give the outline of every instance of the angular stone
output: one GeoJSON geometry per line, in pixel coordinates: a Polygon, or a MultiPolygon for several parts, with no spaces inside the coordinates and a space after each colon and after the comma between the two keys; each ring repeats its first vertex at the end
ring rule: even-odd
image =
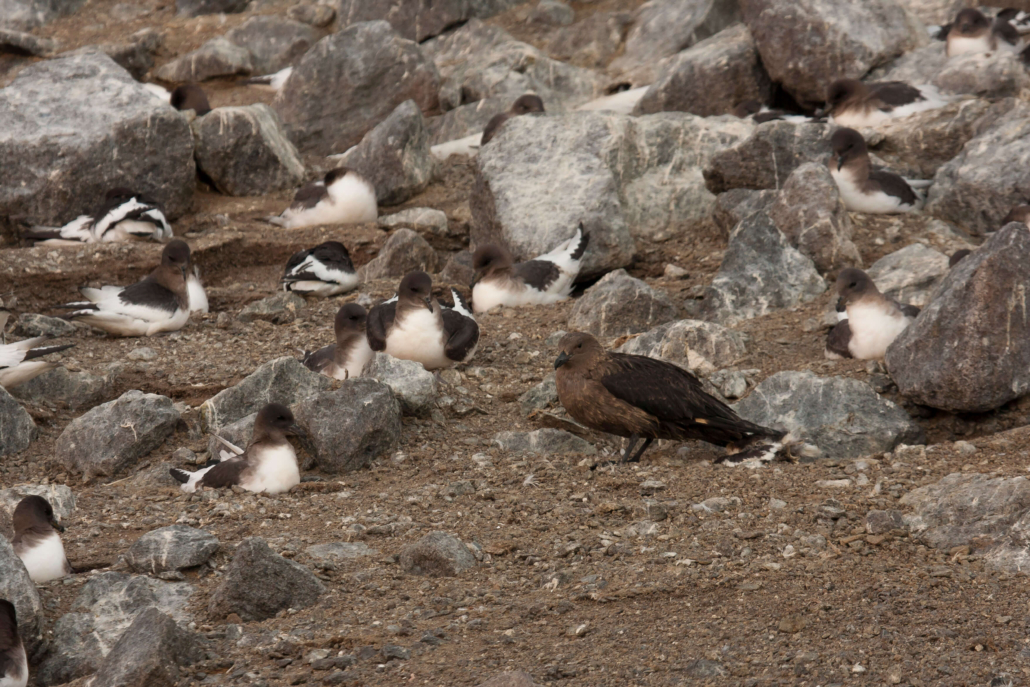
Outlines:
{"type": "Polygon", "coordinates": [[[405,228],[435,237],[445,237],[450,235],[447,216],[443,211],[430,208],[411,208],[393,214],[379,217],[378,226],[387,230],[405,228]]]}
{"type": "Polygon", "coordinates": [[[19,55],[40,56],[53,52],[57,46],[54,41],[43,38],[39,38],[29,33],[4,29],[0,25],[0,52],[17,54],[19,55]]]}
{"type": "Polygon", "coordinates": [[[346,152],[340,159],[341,164],[360,173],[374,185],[379,205],[394,205],[402,203],[426,189],[431,179],[435,162],[430,153],[428,133],[421,111],[413,100],[407,100],[399,105],[389,116],[364,136],[360,144],[346,152]]]}
{"type": "Polygon", "coordinates": [[[170,617],[151,607],[140,613],[102,663],[94,679],[96,684],[102,684],[109,687],[176,687],[184,671],[179,669],[200,661],[204,656],[199,639],[196,635],[179,629],[170,617]]]}
{"type": "Polygon", "coordinates": [[[18,335],[26,337],[35,337],[44,336],[56,338],[71,336],[77,332],[78,328],[70,322],[59,318],[30,313],[23,313],[19,316],[14,332],[18,335]]]}
{"type": "Polygon", "coordinates": [[[177,14],[189,17],[194,17],[206,14],[233,13],[242,12],[248,4],[248,0],[176,0],[177,14]]]}
{"type": "Polygon", "coordinates": [[[204,81],[211,78],[250,74],[255,70],[250,51],[231,42],[222,36],[208,41],[196,50],[181,56],[159,68],[155,73],[156,77],[163,81],[175,83],[204,81]]]}
{"type": "Polygon", "coordinates": [[[553,33],[546,47],[546,52],[550,57],[579,67],[590,68],[597,68],[605,66],[619,49],[634,17],[628,12],[596,12],[585,19],[557,31],[553,33]]]}
{"type": "Polygon", "coordinates": [[[950,270],[917,320],[898,336],[888,350],[884,362],[902,395],[920,404],[955,412],[987,412],[1030,392],[1030,315],[1026,303],[1030,287],[1030,233],[1025,224],[1013,222],[994,234],[978,249],[950,270]]]}
{"type": "Polygon", "coordinates": [[[10,601],[15,606],[19,628],[19,633],[29,655],[33,655],[42,642],[41,634],[43,623],[43,606],[37,590],[20,558],[15,554],[11,544],[5,537],[0,536],[0,598],[10,601]]]}
{"type": "Polygon", "coordinates": [[[38,429],[29,414],[6,389],[0,386],[0,456],[17,453],[27,448],[38,435],[38,429]]]}
{"type": "Polygon", "coordinates": [[[588,455],[596,455],[597,451],[593,445],[583,439],[563,430],[545,428],[529,432],[513,431],[500,432],[493,437],[492,443],[505,451],[512,452],[527,452],[545,455],[550,454],[563,454],[574,453],[588,455]]]}
{"type": "Polygon", "coordinates": [[[477,18],[486,18],[504,11],[517,4],[521,0],[434,0],[430,2],[423,0],[339,0],[337,12],[343,27],[359,22],[378,20],[388,20],[396,32],[403,37],[420,43],[470,19],[477,18]]]}
{"type": "Polygon", "coordinates": [[[195,138],[197,164],[211,179],[218,190],[224,194],[236,196],[260,195],[301,185],[305,175],[305,168],[296,149],[286,136],[274,111],[265,104],[258,103],[250,106],[216,108],[206,115],[196,119],[190,124],[195,138]]]}
{"type": "Polygon", "coordinates": [[[831,152],[827,135],[828,128],[826,124],[773,121],[758,125],[748,138],[713,155],[704,168],[703,174],[708,191],[717,194],[738,188],[757,189],[780,189],[794,169],[807,162],[825,162],[831,152]]]}
{"type": "Polygon", "coordinates": [[[228,32],[225,37],[231,42],[250,51],[254,72],[261,74],[271,74],[295,63],[318,39],[318,33],[307,24],[283,19],[273,16],[255,16],[228,32]]]}
{"type": "Polygon", "coordinates": [[[746,335],[715,323],[688,319],[664,324],[631,339],[618,348],[618,352],[646,356],[667,361],[701,375],[706,376],[718,369],[729,367],[746,354],[746,335]]]}
{"type": "Polygon", "coordinates": [[[745,218],[758,212],[768,210],[779,198],[779,192],[775,190],[754,190],[743,188],[737,188],[721,193],[717,196],[712,219],[722,235],[728,238],[733,229],[745,218]]]}
{"type": "Polygon", "coordinates": [[[207,562],[219,547],[219,540],[209,532],[181,525],[173,525],[150,531],[137,539],[125,554],[127,563],[135,572],[155,574],[171,570],[178,570],[197,566],[207,562]]]}
{"type": "Polygon", "coordinates": [[[105,54],[96,52],[35,63],[23,69],[11,84],[0,91],[0,121],[9,122],[0,128],[0,158],[6,162],[0,181],[0,216],[19,216],[26,224],[61,225],[82,213],[95,211],[95,202],[111,188],[128,186],[161,202],[169,219],[174,219],[186,212],[192,203],[195,175],[192,137],[185,117],[155,97],[105,54]],[[125,165],[125,160],[147,160],[146,165],[125,165]]]}
{"type": "Polygon", "coordinates": [[[70,422],[58,438],[54,450],[57,460],[72,472],[81,473],[87,480],[97,476],[111,477],[134,466],[137,461],[159,447],[174,431],[181,417],[170,398],[133,390],[125,393],[117,399],[95,407],[70,422]]]}
{"type": "Polygon", "coordinates": [[[523,671],[516,671],[512,672],[506,672],[495,675],[486,681],[476,687],[539,687],[538,683],[534,682],[533,678],[527,673],[523,671]]]}
{"type": "Polygon", "coordinates": [[[278,612],[289,608],[300,609],[314,605],[325,591],[324,586],[308,568],[273,552],[263,538],[252,537],[243,540],[238,546],[221,584],[216,589],[211,598],[208,609],[212,616],[220,619],[234,612],[245,621],[259,621],[274,617],[278,612]]]}
{"type": "Polygon", "coordinates": [[[896,510],[870,510],[866,516],[866,531],[873,535],[890,533],[894,530],[907,529],[901,512],[896,510]]]}
{"type": "Polygon", "coordinates": [[[306,305],[304,298],[293,292],[278,292],[273,295],[253,302],[244,307],[237,318],[242,322],[251,322],[259,320],[276,324],[288,324],[295,321],[298,311],[306,305]]]}
{"type": "Polygon", "coordinates": [[[435,375],[428,371],[418,362],[394,358],[386,353],[377,353],[362,375],[376,380],[388,386],[400,403],[403,415],[427,415],[435,406],[437,392],[435,375]]]}
{"type": "Polygon", "coordinates": [[[679,314],[678,307],[667,294],[651,287],[644,281],[631,277],[624,270],[620,269],[609,273],[588,289],[575,303],[569,315],[568,323],[569,329],[589,332],[597,336],[612,337],[638,333],[677,318],[679,314]]]}
{"type": "Polygon", "coordinates": [[[380,456],[393,450],[399,442],[401,431],[401,407],[389,387],[374,380],[361,378],[345,381],[338,390],[321,393],[297,404],[293,409],[297,420],[306,429],[309,436],[306,446],[321,470],[331,474],[347,473],[363,468],[380,456]]]}
{"type": "Polygon", "coordinates": [[[565,3],[557,0],[539,0],[536,7],[531,11],[527,20],[528,23],[544,26],[566,26],[574,22],[575,16],[575,12],[572,7],[565,3]]]}
{"type": "Polygon", "coordinates": [[[402,277],[413,271],[421,270],[431,273],[436,271],[438,259],[435,251],[430,244],[417,233],[409,229],[399,229],[392,233],[375,258],[357,270],[362,281],[392,277],[402,277]]]}
{"type": "Polygon", "coordinates": [[[903,304],[909,304],[924,308],[928,302],[932,291],[949,269],[949,260],[947,256],[920,243],[914,243],[881,258],[868,269],[867,273],[874,281],[881,293],[903,304]]]}
{"type": "Polygon", "coordinates": [[[282,357],[264,364],[235,386],[225,389],[206,401],[200,409],[204,431],[215,432],[225,426],[257,411],[267,403],[280,403],[289,406],[332,387],[332,382],[329,378],[309,370],[299,361],[291,357],[282,357]]]}
{"type": "Polygon", "coordinates": [[[374,21],[355,25],[324,38],[307,51],[277,94],[273,106],[283,123],[290,138],[301,152],[327,155],[344,151],[357,144],[366,133],[404,101],[411,99],[424,111],[434,108],[438,102],[439,76],[433,63],[424,56],[418,45],[397,35],[385,21],[374,21]]]}
{"type": "Polygon", "coordinates": [[[321,5],[300,4],[290,7],[287,11],[287,16],[291,19],[308,25],[322,28],[326,27],[334,21],[336,13],[334,8],[321,5]]]}
{"type": "Polygon", "coordinates": [[[521,415],[526,416],[537,410],[542,410],[555,405],[559,403],[556,387],[556,383],[554,373],[547,375],[543,381],[522,394],[519,399],[521,415]]]}
{"type": "Polygon", "coordinates": [[[1030,86],[1030,78],[1018,54],[1001,51],[990,53],[982,53],[961,55],[948,59],[942,68],[934,77],[932,83],[944,92],[954,94],[975,95],[985,98],[997,99],[1016,96],[1023,90],[1030,86]]]}
{"type": "Polygon", "coordinates": [[[410,574],[438,577],[453,577],[476,566],[476,559],[465,544],[453,534],[440,531],[436,531],[423,536],[419,541],[405,547],[400,553],[399,562],[402,569],[410,574]]]}
{"type": "Polygon", "coordinates": [[[41,26],[61,16],[65,16],[76,12],[85,0],[66,0],[58,3],[51,0],[0,0],[0,27],[20,31],[27,31],[41,26]]]}
{"type": "MultiPolygon", "coordinates": [[[[217,430],[217,435],[240,448],[245,448],[249,443],[253,434],[253,427],[257,416],[256,412],[247,415],[236,421],[223,426],[217,430]]],[[[218,441],[211,435],[208,441],[208,454],[213,457],[221,457],[222,452],[230,452],[228,448],[218,441]]]]}
{"type": "Polygon", "coordinates": [[[103,375],[96,375],[86,372],[72,372],[63,367],[54,368],[12,389],[11,394],[26,402],[51,407],[59,407],[73,409],[96,405],[112,395],[117,379],[123,366],[116,363],[103,375]]]}
{"type": "Polygon", "coordinates": [[[155,29],[147,28],[130,35],[127,42],[113,43],[106,43],[80,49],[84,51],[98,49],[107,55],[131,74],[135,79],[142,81],[154,64],[154,57],[164,40],[165,34],[155,29]]]}
{"type": "Polygon", "coordinates": [[[460,251],[451,256],[440,273],[440,280],[445,283],[459,284],[463,286],[471,284],[475,276],[475,271],[472,265],[472,253],[466,250],[460,251]]]}
{"type": "Polygon", "coordinates": [[[887,451],[902,443],[915,444],[924,442],[922,429],[900,407],[881,397],[866,384],[856,380],[839,377],[823,378],[808,372],[778,372],[756,386],[747,397],[733,407],[741,417],[764,426],[788,430],[796,439],[816,445],[826,457],[837,459],[854,458],[887,451]]]}
{"type": "Polygon", "coordinates": [[[312,557],[326,560],[333,559],[351,559],[375,555],[379,552],[362,542],[331,542],[307,547],[304,552],[312,557]]]}
{"type": "Polygon", "coordinates": [[[36,485],[25,484],[0,490],[0,509],[12,514],[18,503],[26,497],[32,495],[44,497],[51,505],[55,515],[60,521],[66,520],[74,512],[76,505],[76,499],[71,489],[64,485],[53,484],[47,485],[36,485]]]}

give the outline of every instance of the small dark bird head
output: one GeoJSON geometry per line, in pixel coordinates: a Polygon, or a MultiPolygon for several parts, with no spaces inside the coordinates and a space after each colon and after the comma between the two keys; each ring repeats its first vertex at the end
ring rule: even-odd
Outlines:
{"type": "Polygon", "coordinates": [[[831,113],[838,107],[847,101],[851,99],[865,95],[868,91],[867,87],[860,81],[853,79],[840,79],[833,82],[827,90],[825,111],[831,113]]]}
{"type": "Polygon", "coordinates": [[[0,599],[0,638],[9,632],[13,637],[16,641],[18,637],[17,628],[17,614],[16,609],[12,602],[5,599],[0,599]]]}
{"type": "Polygon", "coordinates": [[[837,160],[837,167],[838,171],[850,160],[867,156],[868,152],[865,141],[857,131],[847,128],[839,128],[831,136],[830,143],[833,155],[837,160]]]}
{"type": "Polygon", "coordinates": [[[261,437],[271,437],[279,439],[291,434],[301,437],[306,437],[307,433],[298,425],[292,412],[287,406],[276,403],[269,403],[261,408],[258,413],[254,425],[254,441],[261,437]]]}
{"type": "Polygon", "coordinates": [[[1018,222],[1030,225],[1030,205],[1017,205],[1013,207],[1002,221],[1001,226],[1005,225],[1012,222],[1018,222]]]}
{"type": "Polygon", "coordinates": [[[180,270],[184,280],[187,278],[187,273],[191,263],[191,253],[187,243],[181,239],[176,239],[169,242],[162,251],[162,265],[174,268],[180,270]]]}
{"type": "Polygon", "coordinates": [[[346,262],[344,263],[350,263],[350,257],[347,249],[340,241],[327,241],[315,247],[313,254],[316,259],[327,264],[346,262]]]}
{"type": "Polygon", "coordinates": [[[170,99],[170,104],[176,109],[181,111],[193,109],[198,117],[202,116],[210,112],[211,108],[206,94],[200,86],[194,83],[187,83],[179,86],[172,91],[170,99]]]}
{"type": "Polygon", "coordinates": [[[472,287],[484,277],[495,271],[510,268],[513,264],[513,259],[510,253],[502,246],[490,243],[479,246],[473,256],[473,267],[475,274],[472,287]]]}
{"type": "Polygon", "coordinates": [[[845,304],[855,302],[864,296],[871,294],[878,294],[879,292],[872,279],[863,271],[856,268],[846,268],[839,273],[835,287],[839,297],[845,304]]]}
{"type": "Polygon", "coordinates": [[[565,335],[559,343],[559,355],[555,361],[554,366],[556,370],[563,367],[572,372],[586,369],[592,366],[596,360],[604,355],[604,350],[600,343],[589,333],[579,332],[572,332],[565,335]]]}
{"type": "Polygon", "coordinates": [[[364,333],[367,319],[367,312],[364,307],[356,303],[348,303],[341,307],[335,316],[334,329],[338,340],[341,336],[351,332],[357,332],[364,333]]]}
{"type": "Polygon", "coordinates": [[[512,115],[522,115],[530,113],[541,113],[545,112],[543,101],[539,96],[532,94],[526,94],[519,97],[513,104],[510,110],[512,115]]]}
{"type": "Polygon", "coordinates": [[[990,27],[990,23],[986,16],[978,10],[973,8],[967,8],[960,11],[952,25],[949,35],[973,36],[979,36],[990,27]]]}
{"type": "Polygon", "coordinates": [[[51,504],[42,497],[34,495],[23,498],[16,507],[13,514],[13,524],[16,533],[31,529],[36,531],[45,530],[48,526],[61,532],[66,529],[56,520],[51,504]]]}
{"type": "Polygon", "coordinates": [[[432,286],[432,282],[430,277],[425,271],[417,271],[408,274],[401,281],[398,291],[398,298],[405,301],[412,302],[422,301],[429,310],[433,311],[432,286]]]}
{"type": "Polygon", "coordinates": [[[739,103],[734,109],[732,113],[735,116],[742,119],[758,113],[762,110],[763,104],[759,100],[751,99],[739,103]]]}

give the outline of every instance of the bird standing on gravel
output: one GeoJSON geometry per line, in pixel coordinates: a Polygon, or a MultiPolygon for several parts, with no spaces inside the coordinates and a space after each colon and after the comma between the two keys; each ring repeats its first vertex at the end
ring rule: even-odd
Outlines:
{"type": "Polygon", "coordinates": [[[317,297],[328,297],[344,293],[353,289],[358,285],[359,279],[346,247],[339,241],[327,241],[313,248],[294,253],[287,262],[281,282],[284,290],[317,297]]]}
{"type": "Polygon", "coordinates": [[[835,131],[830,140],[833,153],[827,163],[830,172],[837,185],[846,208],[851,211],[875,214],[904,213],[919,210],[923,202],[906,180],[895,174],[882,170],[872,170],[867,147],[864,138],[857,132],[848,128],[842,128],[835,131]]]}
{"type": "Polygon", "coordinates": [[[172,238],[172,229],[165,216],[161,205],[156,201],[126,188],[116,188],[108,191],[103,202],[93,214],[82,215],[61,227],[34,226],[23,234],[24,238],[44,245],[79,245],[83,243],[104,243],[149,240],[163,242],[172,238]]]}
{"type": "Polygon", "coordinates": [[[340,308],[335,318],[334,327],[336,342],[313,352],[304,354],[303,364],[312,371],[340,380],[361,376],[364,367],[372,360],[374,353],[369,345],[366,334],[367,313],[364,307],[356,303],[349,303],[340,308]]]}
{"type": "Polygon", "coordinates": [[[748,460],[767,462],[774,459],[782,446],[785,432],[764,427],[740,418],[731,408],[703,391],[700,381],[688,372],[673,364],[648,357],[606,351],[594,337],[587,333],[573,332],[565,335],[559,344],[560,354],[554,363],[559,400],[572,418],[591,429],[628,438],[621,462],[636,462],[655,439],[691,440],[698,439],[741,452],[728,455],[720,462],[735,464],[748,460]],[[645,442],[634,455],[633,449],[642,438],[645,442]]]}
{"type": "Polygon", "coordinates": [[[184,241],[175,240],[166,245],[162,253],[161,265],[141,281],[128,287],[106,286],[99,288],[81,288],[80,293],[88,300],[66,304],[60,308],[74,311],[61,317],[65,319],[80,321],[116,336],[152,336],[159,333],[177,331],[187,323],[190,312],[190,292],[187,281],[191,260],[189,247],[184,241]]]}
{"type": "Polygon", "coordinates": [[[902,305],[880,293],[872,279],[864,271],[854,268],[848,268],[840,272],[836,282],[836,290],[839,297],[837,310],[846,312],[847,317],[839,322],[828,334],[825,355],[829,359],[853,358],[860,359],[876,359],[883,358],[888,347],[896,338],[919,315],[919,308],[911,305],[902,305]]]}
{"type": "Polygon", "coordinates": [[[309,183],[298,190],[291,205],[280,216],[268,218],[269,222],[289,229],[330,224],[352,224],[376,221],[378,214],[376,192],[372,183],[359,173],[344,167],[329,171],[322,180],[309,183]]]}
{"type": "Polygon", "coordinates": [[[5,599],[0,599],[0,687],[26,687],[28,680],[28,665],[26,652],[18,632],[17,615],[14,604],[5,599]]]}
{"type": "Polygon", "coordinates": [[[0,387],[11,388],[24,383],[49,370],[57,367],[57,363],[37,359],[43,356],[72,348],[75,344],[68,344],[48,346],[36,346],[48,337],[37,337],[5,345],[0,345],[0,387]]]}
{"type": "Polygon", "coordinates": [[[34,583],[39,584],[63,577],[72,572],[59,533],[64,531],[64,527],[56,520],[51,504],[41,496],[32,495],[26,497],[19,502],[13,513],[13,523],[15,534],[12,544],[15,554],[21,559],[34,583]]]}

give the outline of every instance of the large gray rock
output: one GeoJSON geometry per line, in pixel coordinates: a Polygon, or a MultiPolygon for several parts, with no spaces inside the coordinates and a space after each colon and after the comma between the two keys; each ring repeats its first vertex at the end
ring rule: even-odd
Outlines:
{"type": "Polygon", "coordinates": [[[916,321],[902,332],[888,349],[885,359],[889,372],[903,395],[918,403],[954,412],[987,412],[1030,392],[1030,316],[1024,294],[1030,292],[1030,232],[1024,224],[1015,222],[1007,225],[950,270],[916,321]]]}
{"type": "Polygon", "coordinates": [[[769,216],[794,247],[811,259],[819,273],[836,272],[846,267],[862,267],[861,256],[853,241],[851,220],[840,196],[837,185],[824,163],[804,163],[793,171],[787,179],[776,202],[769,208],[769,216]]]}
{"type": "Polygon", "coordinates": [[[424,368],[422,364],[414,361],[397,359],[385,353],[377,353],[362,375],[376,380],[388,386],[400,403],[402,413],[406,415],[427,415],[435,406],[437,392],[435,375],[424,368]]]}
{"type": "Polygon", "coordinates": [[[96,201],[112,188],[129,186],[162,202],[169,219],[175,219],[191,207],[195,176],[192,139],[186,117],[155,97],[105,54],[95,52],[28,65],[0,94],[0,140],[0,159],[4,160],[4,172],[0,181],[0,216],[19,216],[28,224],[61,225],[80,214],[95,210],[96,201]]]}
{"type": "Polygon", "coordinates": [[[293,410],[299,423],[306,428],[308,434],[307,447],[321,469],[330,474],[351,472],[365,467],[379,456],[393,450],[399,442],[401,431],[401,407],[390,388],[372,379],[358,379],[344,381],[339,390],[319,394],[297,404],[293,410]]]}
{"type": "Polygon", "coordinates": [[[19,627],[19,633],[30,656],[34,654],[42,639],[41,634],[43,622],[43,606],[37,590],[20,558],[16,555],[9,541],[0,535],[0,598],[10,601],[15,606],[19,627]]]}
{"type": "Polygon", "coordinates": [[[943,69],[949,59],[946,54],[946,45],[944,41],[933,40],[928,44],[905,53],[896,59],[884,65],[873,70],[868,76],[867,81],[880,81],[899,80],[916,84],[931,83],[936,75],[943,69]]]}
{"type": "Polygon", "coordinates": [[[575,453],[594,456],[597,452],[593,445],[583,439],[563,430],[545,428],[529,432],[519,431],[506,431],[498,433],[494,436],[491,443],[508,452],[529,452],[543,455],[550,454],[562,454],[575,453]]]}
{"type": "Polygon", "coordinates": [[[90,479],[96,476],[113,476],[135,465],[138,460],[160,446],[174,431],[181,417],[170,399],[156,394],[145,394],[137,389],[125,393],[117,399],[95,407],[69,423],[58,438],[54,450],[57,459],[68,469],[90,479]]]}
{"type": "Polygon", "coordinates": [[[63,367],[57,367],[11,389],[12,395],[26,402],[51,407],[59,407],[73,409],[96,405],[111,396],[121,369],[119,364],[100,376],[85,371],[72,372],[63,367]]]}
{"type": "Polygon", "coordinates": [[[837,78],[860,78],[873,68],[928,42],[926,31],[918,21],[894,0],[871,0],[855,3],[841,3],[831,0],[739,0],[743,19],[752,33],[763,63],[773,81],[779,83],[801,103],[818,103],[824,99],[827,85],[837,78]],[[804,27],[804,40],[798,40],[798,27],[804,27]]]}
{"type": "Polygon", "coordinates": [[[157,69],[154,76],[163,81],[175,83],[204,81],[212,78],[251,74],[255,70],[250,51],[231,42],[223,37],[216,37],[203,44],[200,48],[181,56],[157,69]]]}
{"type": "Polygon", "coordinates": [[[177,14],[189,17],[194,17],[206,14],[233,13],[238,13],[243,11],[250,0],[176,0],[177,14]]]}
{"type": "Polygon", "coordinates": [[[664,324],[631,339],[618,348],[619,352],[645,356],[665,360],[696,373],[706,376],[717,370],[732,365],[747,353],[746,338],[744,334],[715,323],[688,319],[664,324]]]}
{"type": "Polygon", "coordinates": [[[923,442],[923,430],[900,407],[881,397],[868,385],[856,380],[839,377],[823,378],[808,372],[790,372],[776,373],[755,387],[748,396],[733,407],[741,417],[764,426],[788,430],[798,439],[815,445],[822,450],[824,457],[839,459],[854,458],[890,450],[901,443],[914,444],[923,442]]]}
{"type": "Polygon", "coordinates": [[[264,103],[238,107],[222,107],[194,120],[191,125],[195,140],[195,153],[198,167],[209,176],[220,193],[235,196],[261,195],[298,186],[304,180],[305,168],[295,147],[286,137],[279,120],[274,111],[264,103]]]}
{"type": "Polygon", "coordinates": [[[761,190],[754,190],[743,188],[737,188],[718,194],[716,201],[712,219],[720,233],[727,239],[734,228],[744,219],[759,212],[766,211],[779,199],[779,192],[771,189],[761,190]]]}
{"type": "Polygon", "coordinates": [[[231,42],[250,51],[254,72],[261,74],[271,74],[291,65],[303,55],[318,39],[318,33],[307,24],[294,21],[285,20],[275,16],[255,16],[228,32],[225,37],[231,42]]]}
{"type": "Polygon", "coordinates": [[[435,272],[438,264],[438,256],[430,244],[416,232],[409,229],[398,229],[391,234],[375,258],[358,269],[359,276],[363,282],[375,279],[393,277],[402,277],[413,271],[435,272]]]}
{"type": "Polygon", "coordinates": [[[940,167],[929,190],[925,212],[957,225],[972,234],[981,235],[998,229],[1001,221],[1014,205],[1025,203],[1030,194],[1030,167],[1024,163],[1030,155],[1030,104],[1020,102],[985,131],[968,141],[957,157],[940,167]]]}
{"type": "Polygon", "coordinates": [[[61,16],[72,14],[80,8],[85,0],[0,0],[0,27],[20,31],[28,31],[43,25],[61,16]]]}
{"type": "Polygon", "coordinates": [[[136,32],[128,37],[124,42],[99,44],[95,46],[87,46],[75,52],[84,52],[98,49],[128,71],[135,79],[142,81],[154,64],[154,58],[165,37],[164,33],[152,28],[147,28],[136,32]]]}
{"type": "Polygon", "coordinates": [[[728,325],[811,301],[826,290],[826,285],[811,259],[795,249],[766,213],[760,212],[743,219],[731,234],[728,246],[717,274],[705,291],[702,312],[706,319],[728,325]]]}
{"type": "Polygon", "coordinates": [[[739,103],[749,100],[768,102],[772,95],[773,86],[761,63],[750,33],[744,25],[738,24],[724,30],[677,55],[669,61],[635,107],[635,113],[644,114],[665,111],[684,111],[703,116],[720,115],[732,112],[739,103]]]}
{"type": "Polygon", "coordinates": [[[311,26],[325,28],[335,20],[336,12],[334,8],[322,5],[302,4],[291,6],[287,11],[287,17],[294,20],[311,26]]]}
{"type": "Polygon", "coordinates": [[[277,94],[273,106],[283,122],[290,137],[301,152],[327,155],[344,151],[357,144],[366,133],[404,101],[411,99],[424,111],[434,108],[438,102],[439,76],[433,63],[424,56],[418,45],[397,35],[385,21],[375,21],[356,25],[321,39],[302,58],[277,94]]]}
{"type": "Polygon", "coordinates": [[[245,306],[236,318],[242,322],[263,321],[278,325],[291,323],[296,320],[297,313],[306,306],[305,298],[293,292],[277,292],[271,296],[251,302],[245,306]]]}
{"type": "Polygon", "coordinates": [[[246,621],[259,621],[273,617],[280,611],[289,608],[299,609],[306,608],[316,603],[325,590],[324,586],[308,568],[273,552],[264,539],[254,537],[243,540],[237,547],[233,559],[228,568],[222,582],[212,595],[208,609],[212,616],[222,618],[233,612],[246,621]]]}
{"type": "Polygon", "coordinates": [[[377,20],[386,20],[393,26],[394,30],[404,38],[420,42],[437,35],[452,27],[474,18],[487,18],[519,4],[520,0],[339,0],[337,11],[341,28],[355,23],[377,20]]]}
{"type": "Polygon", "coordinates": [[[825,124],[772,121],[757,126],[749,137],[713,155],[704,168],[704,178],[708,190],[716,194],[739,188],[754,189],[780,189],[794,169],[805,163],[825,161],[831,153],[828,138],[828,128],[825,124]]]}
{"type": "Polygon", "coordinates": [[[452,577],[476,566],[475,557],[461,540],[452,534],[436,530],[424,536],[418,541],[405,547],[400,553],[399,562],[402,569],[411,574],[439,577],[452,577]]]}
{"type": "Polygon", "coordinates": [[[931,82],[946,93],[977,96],[994,99],[1017,96],[1021,91],[1030,86],[1030,78],[1018,54],[1001,51],[990,53],[968,54],[949,58],[931,82]]]}
{"type": "Polygon", "coordinates": [[[633,15],[628,12],[596,12],[583,20],[553,32],[546,48],[547,54],[554,59],[569,63],[575,66],[587,68],[597,68],[605,66],[619,49],[633,21],[633,15]]]}
{"type": "Polygon", "coordinates": [[[19,316],[15,330],[16,334],[27,337],[34,337],[45,336],[57,338],[73,335],[79,330],[74,324],[64,319],[32,313],[23,313],[19,316]]]}
{"type": "Polygon", "coordinates": [[[432,177],[434,161],[430,153],[428,132],[421,112],[414,101],[408,100],[399,105],[387,118],[375,126],[362,140],[360,144],[346,152],[340,160],[340,164],[360,173],[374,185],[379,205],[394,205],[402,203],[426,189],[432,177]]]}
{"type": "Polygon", "coordinates": [[[38,429],[29,414],[6,389],[0,386],[0,456],[17,453],[27,448],[38,435],[38,429]]]}
{"type": "Polygon", "coordinates": [[[26,484],[0,490],[0,509],[12,514],[18,503],[26,497],[32,495],[44,497],[51,505],[55,515],[60,521],[66,520],[74,512],[76,505],[76,499],[71,489],[64,485],[53,484],[47,485],[33,485],[26,484]]]}
{"type": "Polygon", "coordinates": [[[885,256],[876,262],[867,270],[867,274],[873,279],[881,293],[902,303],[925,307],[935,286],[949,270],[949,258],[943,254],[920,243],[915,243],[885,256]]]}
{"type": "Polygon", "coordinates": [[[178,627],[173,619],[153,607],[149,607],[139,614],[107,656],[93,679],[95,684],[107,687],[176,687],[185,671],[179,669],[200,661],[204,656],[199,637],[178,627]]]}
{"type": "Polygon", "coordinates": [[[4,29],[0,23],[0,52],[29,56],[42,56],[52,52],[56,49],[57,45],[55,41],[36,37],[29,33],[4,29]]]}
{"type": "Polygon", "coordinates": [[[632,277],[624,270],[620,269],[609,273],[588,289],[575,303],[569,315],[568,323],[569,329],[589,332],[597,336],[612,337],[638,333],[677,318],[679,314],[677,306],[667,294],[651,287],[644,281],[632,277]]]}
{"type": "Polygon", "coordinates": [[[332,380],[309,370],[299,361],[291,357],[282,357],[264,364],[235,386],[223,390],[203,403],[200,409],[204,430],[213,432],[248,415],[255,413],[268,403],[278,403],[289,405],[331,388],[332,380]]]}
{"type": "Polygon", "coordinates": [[[182,525],[172,525],[148,532],[135,541],[126,553],[126,561],[132,569],[138,572],[153,574],[197,566],[207,562],[219,547],[219,540],[207,531],[196,529],[182,525]]]}

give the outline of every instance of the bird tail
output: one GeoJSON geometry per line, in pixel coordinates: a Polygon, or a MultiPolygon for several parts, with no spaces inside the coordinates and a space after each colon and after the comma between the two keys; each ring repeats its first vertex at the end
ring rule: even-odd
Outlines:
{"type": "Polygon", "coordinates": [[[169,471],[171,477],[181,484],[185,484],[188,483],[191,475],[192,474],[182,469],[176,468],[171,468],[169,471]]]}
{"type": "Polygon", "coordinates": [[[279,216],[270,216],[262,219],[267,223],[282,227],[286,227],[286,220],[279,216]]]}
{"type": "Polygon", "coordinates": [[[75,346],[75,344],[65,344],[61,345],[48,346],[30,349],[26,354],[24,360],[28,361],[32,359],[37,358],[68,349],[75,346]]]}
{"type": "Polygon", "coordinates": [[[727,446],[728,453],[716,462],[733,467],[741,466],[751,468],[757,468],[778,460],[783,461],[790,461],[794,458],[789,449],[797,442],[789,432],[762,428],[768,433],[752,435],[742,446],[732,445],[727,446]]]}

